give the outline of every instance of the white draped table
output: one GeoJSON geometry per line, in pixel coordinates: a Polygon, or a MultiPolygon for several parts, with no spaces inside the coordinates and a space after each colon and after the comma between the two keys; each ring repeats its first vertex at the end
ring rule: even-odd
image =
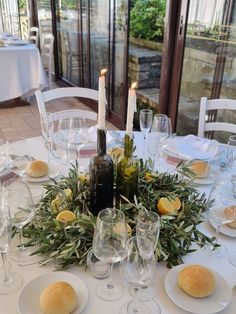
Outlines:
{"type": "MultiPolygon", "coordinates": [[[[98,298],[95,293],[95,288],[99,281],[92,276],[89,269],[85,271],[84,267],[73,266],[67,270],[67,271],[80,277],[86,284],[88,288],[89,298],[86,306],[82,313],[85,314],[111,314],[118,314],[122,305],[131,299],[127,285],[125,287],[123,298],[113,302],[107,302],[98,298]]],[[[185,263],[195,263],[204,265],[213,269],[219,273],[226,279],[230,287],[236,286],[236,267],[233,267],[226,258],[222,259],[215,258],[208,256],[198,247],[197,251],[184,257],[185,263]]],[[[181,309],[171,301],[164,289],[164,279],[169,270],[164,263],[157,264],[157,273],[155,278],[157,289],[157,296],[149,305],[152,309],[151,313],[156,314],[155,305],[155,301],[161,305],[161,314],[185,314],[190,313],[181,309]]],[[[12,270],[19,272],[22,274],[24,280],[23,287],[31,280],[42,274],[46,273],[53,270],[53,265],[40,267],[37,265],[19,266],[12,261],[12,270]]],[[[12,295],[0,296],[0,314],[17,314],[17,302],[20,291],[12,295]]],[[[45,145],[41,137],[28,139],[28,141],[32,156],[38,159],[45,159],[47,155],[45,145]]],[[[223,314],[232,314],[236,313],[236,288],[232,290],[232,296],[230,304],[220,313],[223,314]]],[[[228,247],[229,251],[236,250],[236,238],[231,238],[220,234],[220,240],[228,247]]],[[[201,231],[210,236],[214,236],[214,230],[206,221],[200,225],[201,231]]],[[[114,280],[120,281],[122,280],[119,274],[118,266],[114,268],[114,280]]],[[[199,186],[199,191],[209,193],[210,186],[199,186]]],[[[24,314],[35,314],[33,313],[21,313],[24,314]]],[[[63,172],[62,168],[59,169],[63,172]]]]}
{"type": "Polygon", "coordinates": [[[5,47],[0,47],[0,102],[5,101],[26,95],[27,96],[29,92],[33,93],[37,89],[41,89],[47,85],[46,80],[46,76],[43,67],[39,51],[36,46],[31,44],[15,45],[12,44],[5,47]]]}

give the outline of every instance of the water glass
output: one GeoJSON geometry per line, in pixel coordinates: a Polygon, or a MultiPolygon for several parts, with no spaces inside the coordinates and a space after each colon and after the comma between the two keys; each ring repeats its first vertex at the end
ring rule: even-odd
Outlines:
{"type": "Polygon", "coordinates": [[[140,125],[140,129],[144,136],[144,140],[143,153],[144,151],[143,156],[145,160],[146,158],[146,154],[147,150],[146,145],[147,147],[147,135],[150,131],[151,125],[152,125],[153,115],[153,111],[150,109],[143,109],[141,110],[140,111],[139,119],[140,125]]]}
{"type": "Polygon", "coordinates": [[[92,248],[95,255],[99,260],[103,262],[108,263],[109,269],[109,277],[107,283],[102,283],[97,286],[96,292],[99,297],[105,300],[113,301],[118,299],[122,296],[123,288],[119,283],[113,284],[112,277],[112,272],[113,264],[120,261],[124,258],[125,248],[126,241],[128,237],[127,226],[126,227],[125,217],[124,213],[120,210],[111,208],[107,208],[101,211],[100,211],[98,215],[94,232],[93,243],[92,248]]]}

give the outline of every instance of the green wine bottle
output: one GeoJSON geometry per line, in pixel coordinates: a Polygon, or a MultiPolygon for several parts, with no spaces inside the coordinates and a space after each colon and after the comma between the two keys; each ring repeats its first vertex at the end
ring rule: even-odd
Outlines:
{"type": "Polygon", "coordinates": [[[97,154],[91,158],[89,167],[90,187],[90,210],[92,214],[96,216],[102,210],[108,207],[111,208],[113,207],[113,182],[114,178],[113,171],[113,162],[111,157],[106,154],[106,131],[98,129],[97,132],[97,154]]]}
{"type": "Polygon", "coordinates": [[[139,161],[133,157],[133,139],[130,138],[129,135],[125,134],[124,156],[121,157],[117,164],[116,188],[116,204],[117,208],[120,208],[120,204],[122,203],[122,199],[121,195],[125,196],[129,201],[133,202],[134,197],[137,193],[138,185],[139,165],[139,161]]]}

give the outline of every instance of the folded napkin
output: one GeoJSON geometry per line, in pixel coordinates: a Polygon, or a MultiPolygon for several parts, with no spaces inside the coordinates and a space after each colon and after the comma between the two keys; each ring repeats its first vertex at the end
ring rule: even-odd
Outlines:
{"type": "MultiPolygon", "coordinates": [[[[97,126],[93,126],[89,128],[81,128],[79,131],[78,138],[79,138],[81,142],[96,142],[97,140],[97,126]]],[[[106,135],[106,139],[107,143],[108,143],[113,140],[113,138],[107,131],[106,135]]]]}
{"type": "Polygon", "coordinates": [[[171,154],[171,153],[179,156],[183,159],[187,160],[196,159],[202,159],[206,160],[212,158],[216,155],[218,149],[219,143],[215,140],[211,140],[203,138],[200,138],[196,136],[192,135],[182,137],[168,138],[164,146],[164,149],[171,154]]]}

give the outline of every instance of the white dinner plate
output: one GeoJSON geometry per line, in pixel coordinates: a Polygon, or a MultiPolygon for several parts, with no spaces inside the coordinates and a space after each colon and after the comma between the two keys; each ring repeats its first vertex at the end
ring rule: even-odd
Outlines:
{"type": "Polygon", "coordinates": [[[78,300],[78,304],[77,308],[73,312],[73,314],[78,314],[82,312],[88,301],[88,290],[86,284],[77,276],[67,272],[56,271],[54,272],[47,273],[35,278],[25,285],[21,291],[18,300],[18,310],[20,314],[42,314],[42,311],[40,307],[39,299],[42,292],[48,285],[58,281],[64,281],[70,284],[74,289],[77,295],[78,300]]]}
{"type": "Polygon", "coordinates": [[[164,284],[167,294],[174,303],[181,308],[192,313],[199,314],[211,314],[216,313],[222,310],[229,304],[231,297],[231,289],[226,280],[218,273],[211,269],[211,271],[215,274],[216,282],[216,288],[210,296],[203,298],[195,298],[190,296],[181,289],[178,285],[178,275],[181,270],[187,266],[186,264],[182,264],[175,267],[170,270],[166,275],[164,284]]]}
{"type": "MultiPolygon", "coordinates": [[[[220,233],[221,233],[227,236],[236,238],[236,229],[230,227],[225,224],[221,225],[220,229],[220,233]]],[[[216,228],[216,224],[212,218],[213,217],[209,217],[209,223],[210,223],[212,227],[216,228]]]]}
{"type": "Polygon", "coordinates": [[[29,182],[36,183],[44,182],[49,180],[51,178],[55,179],[55,178],[59,176],[60,172],[58,170],[56,166],[52,165],[49,167],[49,171],[48,175],[36,178],[32,177],[31,177],[26,174],[23,175],[23,179],[29,182]]]}

